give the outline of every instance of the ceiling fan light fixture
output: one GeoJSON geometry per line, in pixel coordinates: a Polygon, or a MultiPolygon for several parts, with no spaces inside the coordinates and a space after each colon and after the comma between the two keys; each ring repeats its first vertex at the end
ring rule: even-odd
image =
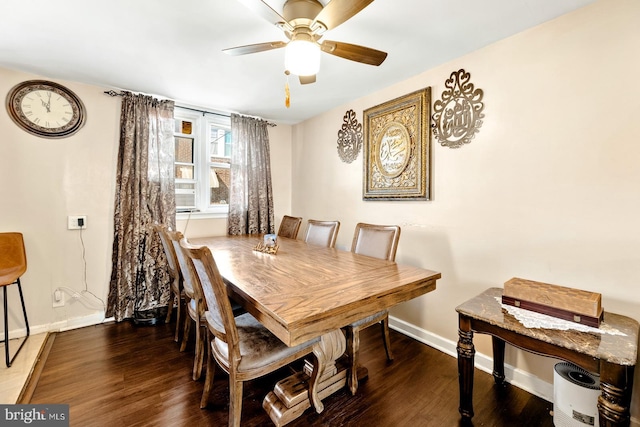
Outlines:
{"type": "Polygon", "coordinates": [[[319,45],[313,41],[303,40],[292,40],[287,45],[285,49],[285,69],[298,76],[310,76],[318,73],[320,66],[320,62],[321,50],[319,45]]]}

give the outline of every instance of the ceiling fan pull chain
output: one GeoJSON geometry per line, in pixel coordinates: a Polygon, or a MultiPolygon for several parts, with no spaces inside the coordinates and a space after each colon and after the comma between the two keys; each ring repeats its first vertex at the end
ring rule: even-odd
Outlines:
{"type": "Polygon", "coordinates": [[[289,80],[289,76],[290,72],[287,70],[285,70],[286,79],[285,88],[285,104],[286,108],[290,108],[290,95],[289,80]]]}

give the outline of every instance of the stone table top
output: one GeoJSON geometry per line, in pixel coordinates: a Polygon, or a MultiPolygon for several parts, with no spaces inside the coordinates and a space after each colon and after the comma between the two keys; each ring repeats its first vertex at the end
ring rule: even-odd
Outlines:
{"type": "MultiPolygon", "coordinates": [[[[565,330],[542,327],[526,327],[512,314],[514,307],[503,305],[501,301],[503,288],[491,288],[476,297],[456,307],[457,312],[470,318],[479,320],[516,333],[525,336],[578,352],[601,360],[620,365],[635,366],[637,358],[638,334],[640,325],[635,319],[605,311],[604,319],[599,328],[584,328],[584,325],[574,324],[579,328],[584,330],[571,329],[565,330]]],[[[526,312],[528,310],[516,309],[526,312]]]]}

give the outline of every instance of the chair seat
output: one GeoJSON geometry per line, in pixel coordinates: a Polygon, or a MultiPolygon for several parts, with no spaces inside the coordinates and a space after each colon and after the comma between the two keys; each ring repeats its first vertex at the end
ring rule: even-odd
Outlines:
{"type": "Polygon", "coordinates": [[[26,268],[20,265],[21,266],[9,267],[3,268],[0,272],[0,286],[6,286],[15,283],[18,278],[25,272],[26,268]]]}
{"type": "Polygon", "coordinates": [[[388,310],[383,310],[359,320],[349,325],[354,328],[365,328],[369,326],[379,322],[388,316],[388,310]]]}
{"type": "MultiPolygon", "coordinates": [[[[304,343],[295,347],[289,347],[269,331],[248,312],[235,318],[239,339],[239,347],[242,358],[238,367],[238,371],[243,371],[262,370],[272,364],[280,364],[279,361],[297,353],[304,348],[311,347],[319,338],[304,343]]],[[[228,367],[228,345],[220,339],[216,338],[212,346],[216,353],[218,361],[225,365],[226,370],[228,367]]],[[[205,312],[208,322],[216,323],[210,313],[205,312]]]]}

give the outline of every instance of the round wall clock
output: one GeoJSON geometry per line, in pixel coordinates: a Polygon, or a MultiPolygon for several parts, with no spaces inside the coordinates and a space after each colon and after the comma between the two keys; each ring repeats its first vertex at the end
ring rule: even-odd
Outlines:
{"type": "Polygon", "coordinates": [[[61,138],[69,136],[75,133],[84,125],[85,117],[85,109],[83,104],[74,92],[63,86],[53,82],[41,80],[31,80],[20,83],[11,89],[6,100],[7,109],[12,120],[19,126],[28,132],[41,137],[50,138],[61,138]]]}

